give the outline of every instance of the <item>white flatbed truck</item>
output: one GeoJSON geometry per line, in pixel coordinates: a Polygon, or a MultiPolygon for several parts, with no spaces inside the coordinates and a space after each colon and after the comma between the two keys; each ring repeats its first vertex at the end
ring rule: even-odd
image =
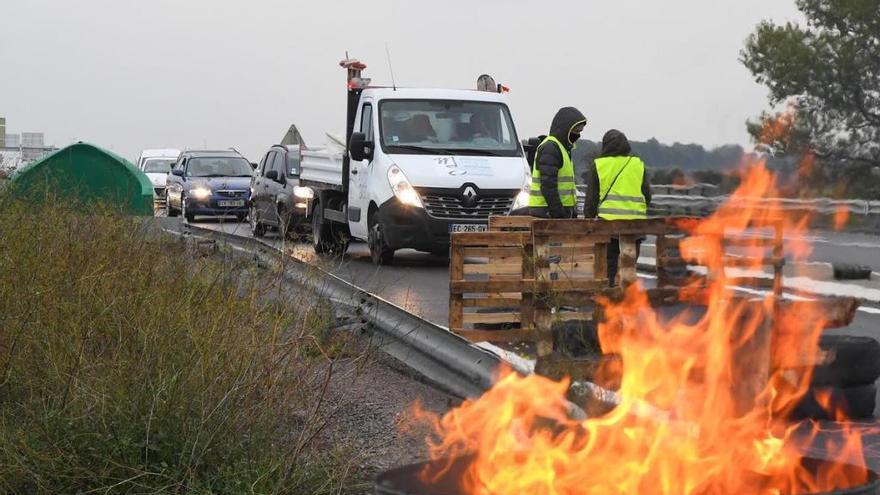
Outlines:
{"type": "Polygon", "coordinates": [[[313,232],[313,243],[317,253],[343,253],[351,239],[367,241],[374,264],[392,264],[395,250],[407,248],[448,256],[450,232],[485,231],[489,215],[504,215],[528,205],[530,173],[501,85],[497,91],[374,87],[360,75],[366,66],[354,59],[339,63],[348,71],[348,100],[345,141],[348,149],[302,150],[300,184],[315,191],[307,206],[313,232]]]}

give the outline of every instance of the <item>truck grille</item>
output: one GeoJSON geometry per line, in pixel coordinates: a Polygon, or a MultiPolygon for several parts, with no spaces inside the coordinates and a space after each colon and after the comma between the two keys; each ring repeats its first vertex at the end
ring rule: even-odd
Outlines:
{"type": "Polygon", "coordinates": [[[418,189],[423,203],[429,215],[436,218],[455,219],[486,219],[491,215],[505,215],[509,213],[514,197],[517,192],[516,190],[493,190],[477,191],[475,195],[468,197],[459,190],[418,189]]]}

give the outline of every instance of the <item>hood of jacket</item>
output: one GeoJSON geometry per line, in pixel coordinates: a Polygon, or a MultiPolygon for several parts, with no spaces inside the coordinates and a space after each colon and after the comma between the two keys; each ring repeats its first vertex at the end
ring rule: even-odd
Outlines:
{"type": "Polygon", "coordinates": [[[573,144],[569,140],[569,135],[571,131],[577,124],[586,122],[586,118],[580,111],[573,107],[563,107],[557,112],[552,121],[551,125],[550,134],[561,142],[570,150],[573,144]]]}
{"type": "Polygon", "coordinates": [[[629,141],[623,133],[615,129],[612,129],[605,133],[602,140],[602,147],[599,157],[618,156],[626,156],[631,154],[631,147],[629,141]]]}

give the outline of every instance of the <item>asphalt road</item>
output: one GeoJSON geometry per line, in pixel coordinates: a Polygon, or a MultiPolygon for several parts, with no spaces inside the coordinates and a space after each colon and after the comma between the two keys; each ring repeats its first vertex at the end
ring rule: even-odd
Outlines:
{"type": "MultiPolygon", "coordinates": [[[[348,281],[432,322],[445,326],[448,322],[448,273],[446,260],[431,255],[410,250],[401,250],[396,254],[394,267],[376,267],[371,262],[367,246],[362,243],[353,243],[344,258],[317,257],[309,244],[286,241],[283,246],[299,258],[318,265],[348,281]]],[[[880,263],[880,237],[838,233],[815,235],[814,261],[818,263],[830,263],[836,259],[849,260],[870,260],[880,263]],[[835,249],[851,252],[849,256],[837,253],[835,249]]],[[[848,334],[880,336],[880,305],[866,304],[857,314],[855,321],[849,328],[840,330],[848,334]]],[[[220,230],[238,235],[250,236],[248,224],[225,220],[206,220],[193,224],[201,227],[220,230]]],[[[851,288],[857,293],[863,285],[877,286],[880,282],[880,275],[875,275],[871,282],[834,283],[835,287],[851,288]]],[[[281,241],[275,232],[268,232],[264,240],[281,246],[281,241]]],[[[816,270],[816,281],[827,284],[823,270],[816,270]]],[[[653,255],[649,242],[642,254],[653,255]]],[[[647,286],[652,283],[648,274],[644,280],[647,286]]]]}

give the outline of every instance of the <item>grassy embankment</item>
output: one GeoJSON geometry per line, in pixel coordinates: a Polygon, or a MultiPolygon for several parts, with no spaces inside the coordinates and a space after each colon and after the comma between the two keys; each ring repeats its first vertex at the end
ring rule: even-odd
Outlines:
{"type": "Polygon", "coordinates": [[[0,493],[336,493],[352,481],[343,479],[345,452],[333,446],[314,444],[327,419],[320,417],[323,379],[314,379],[316,370],[332,360],[323,346],[332,320],[306,296],[279,291],[265,298],[265,275],[252,268],[230,269],[230,261],[190,255],[181,243],[142,235],[130,219],[107,212],[81,214],[57,204],[33,208],[0,196],[0,493]]]}

